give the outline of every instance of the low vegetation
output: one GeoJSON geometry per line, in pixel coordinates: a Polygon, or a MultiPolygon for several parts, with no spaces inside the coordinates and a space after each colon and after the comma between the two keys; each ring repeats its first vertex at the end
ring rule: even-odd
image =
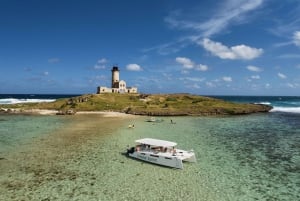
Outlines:
{"type": "MultiPolygon", "coordinates": [[[[227,115],[246,114],[260,112],[267,112],[273,108],[266,105],[248,104],[234,103],[213,98],[187,94],[90,94],[66,99],[59,99],[54,102],[48,103],[41,103],[19,104],[13,106],[14,108],[29,109],[49,109],[63,111],[71,110],[78,111],[117,111],[131,114],[144,115],[167,116],[194,115],[227,115]]],[[[4,107],[9,107],[1,105],[4,107]]]]}

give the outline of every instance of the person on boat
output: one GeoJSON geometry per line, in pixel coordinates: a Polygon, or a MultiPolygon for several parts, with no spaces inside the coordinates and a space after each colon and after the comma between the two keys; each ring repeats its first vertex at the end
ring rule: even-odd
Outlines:
{"type": "Polygon", "coordinates": [[[176,154],[176,150],[173,146],[172,153],[174,157],[176,154]]]}
{"type": "Polygon", "coordinates": [[[140,145],[137,145],[136,147],[136,151],[140,151],[140,145]]]}
{"type": "Polygon", "coordinates": [[[127,127],[130,128],[134,128],[135,127],[134,124],[131,124],[127,127]]]}

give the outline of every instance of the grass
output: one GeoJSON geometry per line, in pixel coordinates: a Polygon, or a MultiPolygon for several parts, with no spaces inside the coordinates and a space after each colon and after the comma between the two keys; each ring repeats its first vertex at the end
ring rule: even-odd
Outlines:
{"type": "Polygon", "coordinates": [[[252,104],[240,104],[207,97],[188,94],[89,94],[67,99],[59,99],[54,102],[46,103],[39,103],[17,104],[12,106],[5,105],[1,105],[1,107],[11,107],[25,109],[44,109],[65,110],[72,109],[76,111],[116,111],[134,114],[149,115],[201,115],[224,114],[244,114],[256,112],[268,112],[272,107],[252,104]]]}

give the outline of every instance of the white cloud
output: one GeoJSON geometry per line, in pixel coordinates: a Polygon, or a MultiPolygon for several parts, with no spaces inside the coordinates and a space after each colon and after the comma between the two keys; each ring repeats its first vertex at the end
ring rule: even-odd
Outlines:
{"type": "MultiPolygon", "coordinates": [[[[246,17],[246,14],[258,8],[263,4],[263,0],[246,0],[242,1],[232,0],[223,1],[218,8],[214,9],[212,13],[209,13],[209,16],[213,16],[205,21],[199,21],[201,22],[196,21],[182,20],[177,20],[181,15],[181,13],[177,11],[173,12],[167,17],[165,18],[165,22],[169,24],[172,28],[185,29],[191,29],[197,31],[199,36],[209,37],[222,31],[233,24],[239,24],[248,22],[249,18],[246,17]]],[[[253,12],[252,15],[253,17],[253,12]]]]}
{"type": "Polygon", "coordinates": [[[172,80],[172,74],[164,73],[162,74],[165,79],[168,80],[172,80]]]}
{"type": "Polygon", "coordinates": [[[178,41],[161,44],[153,47],[143,49],[142,51],[145,52],[153,51],[157,51],[158,54],[163,55],[167,55],[172,54],[178,52],[181,48],[185,47],[185,44],[178,45],[179,43],[183,43],[181,42],[183,41],[179,40],[178,41]]]}
{"type": "Polygon", "coordinates": [[[225,77],[222,77],[222,80],[226,82],[232,82],[232,77],[227,76],[223,76],[225,77]]]}
{"type": "Polygon", "coordinates": [[[197,89],[201,88],[198,84],[194,83],[191,87],[195,89],[197,89]]]}
{"type": "Polygon", "coordinates": [[[192,62],[189,58],[183,57],[176,57],[175,61],[176,59],[176,63],[177,62],[181,64],[182,64],[185,69],[193,69],[194,67],[194,62],[192,62]]]}
{"type": "Polygon", "coordinates": [[[60,59],[58,58],[50,58],[49,60],[48,58],[48,63],[56,63],[60,62],[60,59]]]}
{"type": "Polygon", "coordinates": [[[293,42],[295,45],[300,47],[300,31],[295,31],[297,32],[294,32],[293,38],[293,42]]]}
{"type": "Polygon", "coordinates": [[[278,75],[278,77],[282,79],[286,79],[287,77],[287,76],[281,73],[276,74],[278,75]]]}
{"type": "Polygon", "coordinates": [[[216,87],[216,86],[213,82],[209,82],[209,81],[205,83],[207,85],[205,86],[212,87],[216,87]]]}
{"type": "Polygon", "coordinates": [[[250,65],[246,67],[249,71],[257,72],[261,72],[263,70],[259,67],[257,67],[255,66],[250,65]]]}
{"type": "Polygon", "coordinates": [[[226,46],[219,42],[216,42],[211,40],[207,38],[202,39],[204,40],[198,42],[198,44],[203,46],[206,50],[210,52],[214,55],[217,56],[222,59],[230,59],[234,60],[237,59],[250,60],[260,56],[263,52],[264,51],[260,48],[261,49],[254,48],[244,45],[240,45],[229,47],[226,46]]]}
{"type": "Polygon", "coordinates": [[[196,82],[201,82],[205,80],[205,78],[191,77],[186,77],[182,78],[179,78],[179,80],[182,80],[185,81],[183,80],[196,82]]]}
{"type": "Polygon", "coordinates": [[[178,10],[172,11],[169,15],[165,17],[164,21],[173,29],[186,30],[192,30],[193,34],[189,34],[183,37],[178,38],[176,41],[170,42],[155,46],[150,48],[144,49],[144,51],[157,51],[159,54],[164,55],[175,53],[179,51],[183,48],[198,41],[201,38],[206,37],[210,37],[217,34],[224,32],[229,27],[236,25],[240,25],[248,22],[256,17],[255,10],[261,8],[265,0],[245,0],[241,1],[237,0],[225,0],[217,3],[218,6],[212,8],[204,4],[202,7],[200,2],[199,4],[203,9],[203,11],[198,9],[192,8],[193,10],[178,10]],[[199,18],[199,13],[205,13],[203,17],[199,18]],[[190,20],[195,19],[197,20],[190,20]]]}
{"type": "Polygon", "coordinates": [[[201,64],[195,64],[191,59],[184,57],[176,57],[175,61],[183,65],[184,71],[183,71],[186,75],[187,71],[185,70],[189,70],[193,69],[199,71],[206,71],[208,70],[208,66],[201,64]]]}
{"type": "Polygon", "coordinates": [[[191,84],[190,85],[188,84],[185,85],[185,87],[191,89],[191,88],[194,89],[200,89],[201,88],[199,84],[195,83],[191,84]]]}
{"type": "Polygon", "coordinates": [[[96,75],[94,79],[99,81],[104,80],[108,79],[107,78],[106,76],[102,75],[97,75],[97,77],[96,75]]]}
{"type": "Polygon", "coordinates": [[[101,69],[105,69],[106,67],[106,65],[104,64],[108,63],[108,60],[105,58],[101,58],[101,60],[100,58],[94,66],[94,69],[98,70],[101,69]]]}
{"type": "Polygon", "coordinates": [[[43,72],[43,74],[44,76],[48,76],[50,74],[48,73],[50,72],[47,71],[43,72]]]}
{"type": "Polygon", "coordinates": [[[105,58],[101,58],[103,59],[99,59],[97,63],[100,64],[104,64],[108,62],[109,61],[105,58]]]}
{"type": "Polygon", "coordinates": [[[141,66],[137,64],[128,64],[126,67],[127,70],[132,71],[142,71],[143,70],[141,66]]]}
{"type": "Polygon", "coordinates": [[[251,76],[251,79],[260,79],[260,76],[258,75],[255,75],[251,76]]]}
{"type": "Polygon", "coordinates": [[[94,65],[94,69],[98,70],[99,69],[105,69],[106,67],[107,66],[103,65],[97,63],[97,64],[94,65]]]}
{"type": "Polygon", "coordinates": [[[295,85],[291,83],[287,83],[286,85],[290,88],[296,88],[296,86],[295,85]]]}
{"type": "Polygon", "coordinates": [[[201,38],[205,37],[209,37],[223,32],[231,26],[244,24],[255,18],[255,15],[259,14],[259,12],[253,12],[262,7],[265,0],[224,0],[217,4],[217,7],[210,8],[205,6],[204,11],[208,17],[199,18],[199,13],[192,10],[183,10],[183,12],[178,10],[170,12],[170,14],[164,19],[167,24],[173,29],[186,30],[192,30],[194,34],[192,35],[190,34],[180,38],[175,41],[166,43],[149,48],[143,50],[146,52],[149,51],[155,51],[162,55],[166,55],[178,52],[179,51],[186,46],[196,42],[201,38]],[[191,21],[192,18],[197,20],[191,21]]]}
{"type": "Polygon", "coordinates": [[[182,69],[181,74],[188,74],[191,73],[187,70],[183,70],[182,69]]]}
{"type": "Polygon", "coordinates": [[[202,71],[207,71],[208,70],[208,66],[201,64],[199,64],[195,66],[195,70],[202,71]]]}
{"type": "Polygon", "coordinates": [[[198,42],[198,44],[203,46],[206,50],[212,53],[212,54],[217,56],[223,59],[235,59],[235,56],[231,50],[227,47],[218,42],[215,42],[207,38],[206,38],[202,40],[204,41],[198,42]]]}

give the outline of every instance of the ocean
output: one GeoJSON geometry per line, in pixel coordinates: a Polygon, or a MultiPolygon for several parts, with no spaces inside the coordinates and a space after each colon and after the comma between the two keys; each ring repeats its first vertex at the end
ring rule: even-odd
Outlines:
{"type": "Polygon", "coordinates": [[[14,104],[23,103],[42,102],[52,102],[60,98],[67,98],[76,96],[80,96],[79,95],[73,94],[0,94],[0,105],[3,104],[14,104]]]}
{"type": "Polygon", "coordinates": [[[300,96],[212,96],[212,97],[221,99],[234,102],[245,103],[249,103],[264,104],[273,106],[273,108],[272,112],[285,112],[296,113],[300,113],[300,96]]]}
{"type": "MultiPolygon", "coordinates": [[[[266,104],[271,105],[275,108],[269,113],[231,116],[193,117],[161,117],[164,121],[160,123],[150,123],[145,121],[148,117],[139,117],[105,122],[103,118],[96,116],[81,117],[77,115],[66,117],[58,116],[0,115],[0,167],[5,167],[8,163],[12,164],[9,171],[0,171],[0,193],[3,200],[180,200],[213,200],[217,201],[266,200],[300,200],[300,97],[240,96],[216,96],[222,99],[235,102],[266,104]],[[184,170],[171,169],[146,163],[128,158],[123,154],[127,147],[133,145],[135,140],[143,137],[149,137],[178,142],[178,148],[187,149],[193,149],[197,158],[197,163],[184,163],[184,170]],[[72,131],[81,143],[79,147],[69,143],[70,138],[65,141],[66,137],[57,132],[69,127],[75,127],[72,131]],[[36,150],[42,154],[46,161],[49,153],[54,153],[47,161],[42,163],[35,161],[36,150]],[[38,147],[37,142],[49,141],[51,149],[38,147]],[[58,145],[51,143],[51,139],[62,144],[63,152],[56,152],[58,145]],[[25,161],[21,156],[25,153],[32,158],[25,161]],[[135,129],[129,129],[128,124],[135,124],[135,129]],[[15,157],[24,162],[12,162],[15,157]],[[112,122],[119,121],[118,126],[112,122]],[[171,120],[177,124],[171,124],[171,120]]],[[[25,102],[29,99],[36,99],[40,101],[57,99],[52,96],[17,97],[10,94],[10,97],[0,97],[0,103],[9,100],[25,102]]]]}

